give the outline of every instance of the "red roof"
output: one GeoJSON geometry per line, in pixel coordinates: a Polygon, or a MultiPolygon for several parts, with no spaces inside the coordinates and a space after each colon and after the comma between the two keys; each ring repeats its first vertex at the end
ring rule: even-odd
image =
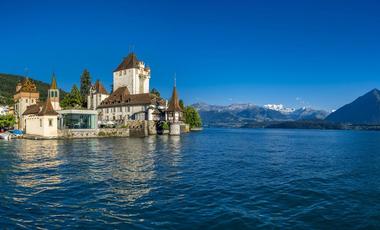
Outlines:
{"type": "Polygon", "coordinates": [[[170,99],[169,105],[167,111],[170,112],[181,112],[182,110],[179,104],[178,94],[176,88],[176,86],[174,86],[173,89],[171,100],[170,99]]]}
{"type": "Polygon", "coordinates": [[[141,105],[164,104],[164,101],[156,96],[156,95],[148,93],[138,94],[131,94],[126,86],[122,87],[120,87],[115,91],[98,106],[98,108],[105,108],[112,107],[130,105],[128,106],[137,105],[141,105]]]}
{"type": "Polygon", "coordinates": [[[127,57],[123,59],[123,60],[119,65],[114,71],[115,72],[122,70],[134,68],[138,68],[139,64],[140,61],[138,60],[136,55],[134,53],[130,53],[127,57]]]}
{"type": "Polygon", "coordinates": [[[53,115],[51,116],[55,115],[59,115],[58,114],[54,109],[51,103],[51,101],[49,97],[39,113],[38,112],[38,116],[43,116],[48,115],[46,116],[53,115]]]}
{"type": "Polygon", "coordinates": [[[104,94],[108,94],[108,93],[104,87],[100,82],[101,81],[97,80],[94,87],[96,91],[96,93],[104,94]]]}

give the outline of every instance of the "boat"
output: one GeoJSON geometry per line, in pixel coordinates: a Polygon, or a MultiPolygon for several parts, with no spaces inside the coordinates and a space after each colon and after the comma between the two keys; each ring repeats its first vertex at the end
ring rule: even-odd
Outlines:
{"type": "Polygon", "coordinates": [[[0,134],[0,139],[6,140],[10,140],[11,138],[11,134],[7,133],[4,133],[0,134]]]}
{"type": "Polygon", "coordinates": [[[189,130],[191,131],[196,131],[194,132],[198,131],[202,131],[204,129],[201,127],[194,127],[189,130]]]}
{"type": "Polygon", "coordinates": [[[15,130],[11,130],[7,131],[13,136],[11,137],[22,137],[23,135],[24,134],[22,130],[21,130],[13,129],[15,130]]]}

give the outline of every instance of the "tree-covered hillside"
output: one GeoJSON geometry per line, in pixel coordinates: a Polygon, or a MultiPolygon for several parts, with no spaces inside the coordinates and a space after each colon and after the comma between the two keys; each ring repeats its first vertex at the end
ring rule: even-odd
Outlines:
{"type": "MultiPolygon", "coordinates": [[[[25,78],[25,77],[18,75],[8,74],[4,74],[0,73],[0,105],[12,105],[13,103],[13,97],[15,93],[16,84],[20,81],[25,78]]],[[[40,94],[40,100],[43,101],[47,98],[47,90],[49,89],[50,85],[51,84],[47,83],[30,78],[35,83],[40,94]]],[[[66,93],[64,91],[60,90],[60,95],[61,99],[66,93]]]]}

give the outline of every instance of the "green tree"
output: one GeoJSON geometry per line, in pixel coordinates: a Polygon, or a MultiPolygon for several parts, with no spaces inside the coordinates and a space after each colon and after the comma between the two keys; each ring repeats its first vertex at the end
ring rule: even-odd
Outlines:
{"type": "Polygon", "coordinates": [[[168,122],[163,122],[162,125],[162,129],[165,130],[169,130],[169,126],[168,122]]]}
{"type": "Polygon", "coordinates": [[[65,95],[65,96],[61,102],[61,107],[65,109],[72,108],[81,108],[83,103],[82,102],[82,96],[77,86],[74,84],[72,88],[70,93],[65,95]]]}
{"type": "Polygon", "coordinates": [[[184,113],[185,123],[186,123],[190,125],[190,128],[199,127],[203,126],[202,125],[201,117],[200,116],[198,112],[194,107],[188,106],[187,106],[184,111],[184,113]]]}
{"type": "MultiPolygon", "coordinates": [[[[82,99],[83,104],[87,103],[87,97],[89,94],[91,86],[91,77],[89,71],[86,69],[85,68],[80,78],[80,92],[82,99]]],[[[84,106],[86,105],[82,105],[84,106]]]]}
{"type": "Polygon", "coordinates": [[[12,115],[0,115],[0,128],[5,127],[13,127],[16,121],[15,122],[15,117],[12,115]]]}
{"type": "Polygon", "coordinates": [[[110,93],[112,94],[114,90],[114,87],[113,82],[110,86],[111,90],[110,93]]]}
{"type": "Polygon", "coordinates": [[[181,98],[179,101],[179,105],[183,111],[184,109],[185,111],[185,107],[184,102],[181,98]]]}
{"type": "Polygon", "coordinates": [[[152,88],[150,93],[155,95],[160,98],[160,93],[156,88],[152,88]]]}

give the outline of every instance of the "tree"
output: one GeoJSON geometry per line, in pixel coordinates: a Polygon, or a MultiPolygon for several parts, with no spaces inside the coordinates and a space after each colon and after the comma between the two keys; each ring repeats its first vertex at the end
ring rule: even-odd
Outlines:
{"type": "Polygon", "coordinates": [[[190,125],[190,128],[199,127],[203,126],[202,125],[201,117],[200,116],[198,112],[194,107],[188,106],[187,106],[184,111],[184,113],[185,123],[186,123],[190,125]]]}
{"type": "Polygon", "coordinates": [[[114,87],[113,82],[110,86],[111,90],[110,93],[112,94],[114,90],[114,87]]]}
{"type": "Polygon", "coordinates": [[[0,115],[0,128],[9,127],[13,127],[16,121],[15,122],[15,117],[12,115],[0,115]]]}
{"type": "Polygon", "coordinates": [[[77,86],[74,84],[72,88],[70,93],[65,96],[61,102],[61,107],[65,109],[70,108],[81,108],[83,103],[82,102],[82,96],[77,86]]]}
{"type": "Polygon", "coordinates": [[[179,105],[183,111],[184,109],[185,111],[185,107],[184,102],[181,98],[179,101],[179,105]]]}
{"type": "Polygon", "coordinates": [[[160,97],[160,93],[156,88],[152,88],[150,93],[156,95],[159,99],[160,97]]]}
{"type": "Polygon", "coordinates": [[[81,76],[80,81],[80,92],[82,99],[82,103],[86,103],[87,101],[87,96],[89,95],[91,86],[91,77],[89,71],[86,69],[85,68],[81,76]]]}

